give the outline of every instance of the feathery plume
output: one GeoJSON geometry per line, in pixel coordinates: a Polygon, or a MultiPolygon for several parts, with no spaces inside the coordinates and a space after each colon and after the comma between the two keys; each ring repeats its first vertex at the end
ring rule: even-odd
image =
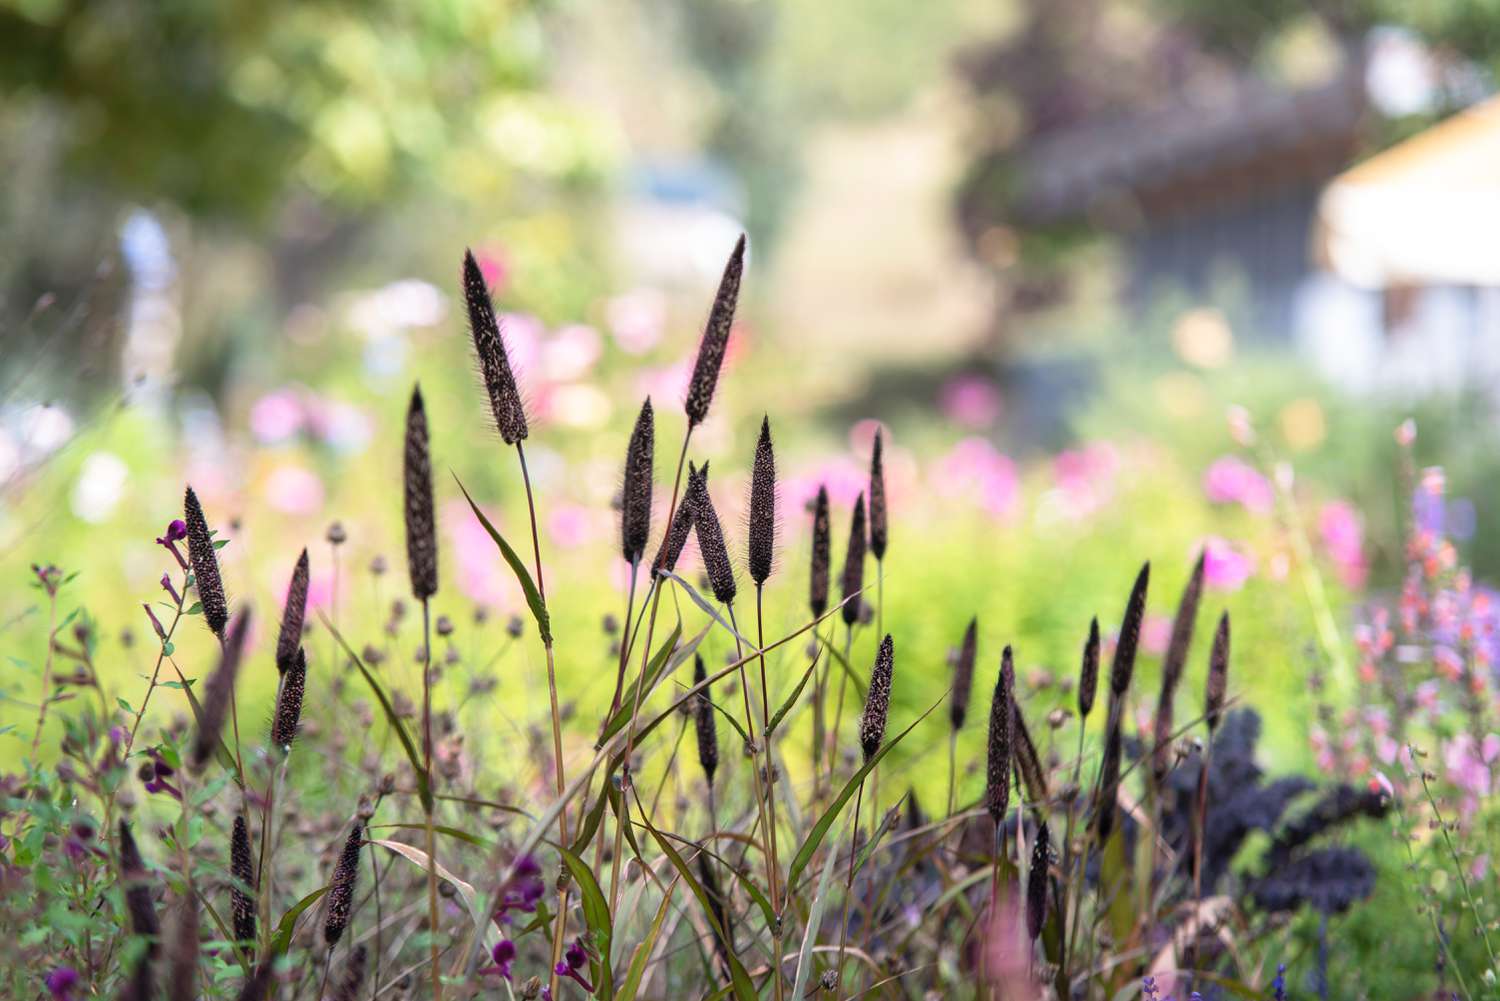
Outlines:
{"type": "Polygon", "coordinates": [[[887,546],[888,536],[887,513],[883,464],[882,432],[878,427],[874,436],[870,470],[869,497],[869,520],[870,548],[877,561],[883,560],[887,546]]]}
{"type": "Polygon", "coordinates": [[[254,943],[257,934],[256,901],[254,895],[254,876],[252,864],[252,850],[247,823],[242,815],[236,815],[233,824],[230,849],[231,901],[231,923],[236,941],[245,944],[254,943]]]}
{"type": "Polygon", "coordinates": [[[407,415],[404,455],[404,510],[409,572],[413,597],[419,601],[426,601],[438,591],[437,545],[427,419],[419,387],[414,387],[407,415]]]}
{"type": "Polygon", "coordinates": [[[639,563],[649,537],[654,467],[654,413],[648,396],[640,410],[628,443],[623,478],[621,513],[622,553],[625,561],[632,564],[639,563]]]}
{"type": "Polygon", "coordinates": [[[998,828],[1008,810],[1010,791],[1010,773],[1012,757],[1012,727],[1014,719],[1014,667],[1011,647],[1007,644],[1002,655],[1001,668],[992,699],[988,736],[985,805],[993,822],[998,828]]]}
{"type": "Polygon", "coordinates": [[[147,958],[154,958],[159,952],[160,927],[154,904],[149,876],[128,822],[121,820],[119,826],[119,858],[120,876],[132,933],[148,939],[147,958]]]}
{"type": "Polygon", "coordinates": [[[219,741],[224,722],[230,712],[230,704],[234,697],[234,685],[242,656],[251,613],[247,606],[234,616],[226,635],[217,668],[206,682],[201,707],[201,714],[192,752],[192,764],[195,769],[202,769],[207,763],[219,741]]]}
{"type": "Polygon", "coordinates": [[[1173,723],[1175,691],[1180,682],[1193,635],[1204,580],[1205,556],[1201,551],[1181,596],[1173,623],[1169,644],[1163,660],[1161,686],[1154,724],[1153,772],[1158,784],[1165,775],[1170,764],[1170,743],[1173,723]]]}
{"type": "Polygon", "coordinates": [[[673,516],[668,531],[663,539],[654,562],[659,571],[673,572],[695,521],[694,515],[696,499],[700,491],[706,494],[706,482],[708,475],[709,465],[706,461],[701,469],[697,469],[689,462],[687,486],[673,516]]]}
{"type": "Polygon", "coordinates": [[[176,906],[172,933],[168,943],[168,968],[167,993],[168,1001],[198,1001],[199,997],[197,979],[200,943],[200,926],[196,899],[190,883],[186,892],[176,906]]]}
{"type": "Polygon", "coordinates": [[[297,735],[304,698],[306,669],[305,651],[299,647],[293,666],[285,675],[277,701],[271,732],[271,743],[278,748],[289,748],[297,735]]]}
{"type": "Polygon", "coordinates": [[[858,620],[863,599],[859,597],[850,598],[861,591],[863,587],[864,561],[866,546],[865,499],[862,493],[858,498],[854,507],[842,576],[842,596],[846,602],[842,608],[842,618],[846,625],[852,627],[858,620]]]}
{"type": "MultiPolygon", "coordinates": [[[[698,757],[710,787],[712,787],[719,759],[716,722],[710,692],[706,688],[695,697],[693,706],[698,757]]],[[[703,683],[707,677],[705,666],[701,655],[696,655],[693,678],[695,686],[703,683]]]]}
{"type": "Polygon", "coordinates": [[[869,761],[879,749],[884,736],[888,717],[893,668],[893,639],[888,633],[880,643],[872,672],[859,732],[860,741],[865,761],[869,761]]]}
{"type": "Polygon", "coordinates": [[[505,444],[514,445],[528,436],[528,428],[526,416],[485,279],[471,251],[466,250],[463,264],[462,283],[475,350],[484,384],[489,396],[497,428],[505,444]]]}
{"type": "Polygon", "coordinates": [[[716,599],[723,605],[731,604],[736,594],[736,582],[719,520],[706,487],[706,483],[700,476],[693,504],[695,529],[703,565],[716,599]]]}
{"type": "Polygon", "coordinates": [[[1221,719],[1227,693],[1227,674],[1230,651],[1230,619],[1227,611],[1222,613],[1215,632],[1211,653],[1206,692],[1205,715],[1211,736],[1216,729],[1221,719]]]}
{"type": "Polygon", "coordinates": [[[365,976],[367,960],[367,948],[363,945],[358,945],[351,951],[338,981],[331,996],[331,1001],[358,1001],[361,986],[365,976]]]}
{"type": "Polygon", "coordinates": [[[775,535],[775,462],[768,417],[763,420],[754,458],[749,509],[747,559],[749,574],[756,585],[763,585],[772,572],[775,535]]]}
{"type": "Polygon", "coordinates": [[[829,591],[831,558],[829,500],[826,486],[820,485],[816,498],[814,508],[809,596],[810,609],[814,618],[820,617],[827,610],[829,591]]]}
{"type": "Polygon", "coordinates": [[[293,666],[301,646],[309,584],[310,569],[308,551],[304,546],[295,566],[288,589],[276,649],[276,665],[279,673],[283,675],[293,666]]]}
{"type": "Polygon", "coordinates": [[[954,667],[953,684],[950,706],[950,722],[954,731],[962,729],[966,718],[977,652],[977,616],[972,618],[966,629],[954,667]]]}
{"type": "Polygon", "coordinates": [[[1048,880],[1051,854],[1050,835],[1047,823],[1043,821],[1039,826],[1034,843],[1027,883],[1026,912],[1029,938],[1034,941],[1039,937],[1046,917],[1048,880]]]}
{"type": "Polygon", "coordinates": [[[1086,720],[1094,704],[1097,688],[1100,654],[1100,634],[1097,616],[1091,619],[1090,631],[1083,650],[1078,691],[1078,706],[1081,720],[1086,720]]]}
{"type": "Polygon", "coordinates": [[[685,402],[685,411],[689,419],[689,428],[695,427],[705,419],[712,399],[725,353],[735,311],[741,281],[746,240],[741,234],[727,263],[703,334],[685,402]]]}
{"type": "Polygon", "coordinates": [[[1033,804],[1042,804],[1048,799],[1048,786],[1045,771],[1018,702],[1014,706],[1014,738],[1013,745],[1016,764],[1027,791],[1027,795],[1033,804]]]}
{"type": "Polygon", "coordinates": [[[184,511],[190,562],[204,618],[213,633],[222,640],[228,620],[228,607],[213,540],[200,503],[194,490],[189,486],[185,490],[184,511]]]}
{"type": "Polygon", "coordinates": [[[362,826],[357,820],[337,861],[330,885],[324,931],[325,942],[330,948],[334,946],[347,928],[351,916],[355,884],[357,879],[362,841],[362,826]]]}

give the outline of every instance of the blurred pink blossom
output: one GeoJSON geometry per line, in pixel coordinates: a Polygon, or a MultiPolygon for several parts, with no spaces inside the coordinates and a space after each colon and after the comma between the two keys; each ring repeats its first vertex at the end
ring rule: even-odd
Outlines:
{"type": "Polygon", "coordinates": [[[1473,797],[1484,798],[1489,794],[1492,779],[1490,765],[1484,758],[1482,752],[1470,734],[1463,733],[1454,737],[1444,745],[1443,760],[1450,780],[1461,789],[1473,797]]]}
{"type": "Polygon", "coordinates": [[[624,293],[611,299],[606,306],[606,318],[611,334],[619,347],[628,354],[640,355],[655,347],[662,337],[666,320],[666,299],[661,291],[650,288],[641,288],[624,293]]]}
{"type": "Polygon", "coordinates": [[[253,435],[264,444],[276,443],[292,437],[300,431],[305,419],[304,410],[297,393],[288,389],[279,389],[263,395],[252,405],[249,415],[249,425],[253,435]]]}
{"type": "Polygon", "coordinates": [[[1019,483],[1013,461],[995,449],[988,440],[978,437],[969,437],[963,439],[938,460],[932,477],[935,491],[949,497],[972,493],[980,507],[992,515],[1001,516],[1011,512],[1019,500],[1019,483]]]}
{"type": "MultiPolygon", "coordinates": [[[[520,600],[519,586],[501,560],[493,542],[466,503],[460,500],[445,503],[440,519],[446,527],[453,545],[459,588],[472,602],[489,607],[514,607],[520,600]]],[[[504,532],[503,520],[495,509],[485,509],[486,516],[504,532]]]]}
{"type": "Polygon", "coordinates": [[[508,257],[500,246],[492,243],[482,246],[475,251],[475,258],[481,272],[493,295],[498,295],[506,288],[511,271],[508,257]]]}
{"type": "Polygon", "coordinates": [[[1229,541],[1219,537],[1207,537],[1202,544],[1205,560],[1205,580],[1210,588],[1231,591],[1239,589],[1255,571],[1254,557],[1242,551],[1229,541]]]}
{"type": "Polygon", "coordinates": [[[949,379],[939,390],[939,407],[944,416],[961,427],[971,430],[980,430],[993,426],[1002,413],[1002,397],[993,380],[983,376],[972,374],[962,374],[949,379]]]}
{"type": "Polygon", "coordinates": [[[1338,570],[1343,583],[1350,588],[1362,588],[1368,573],[1368,566],[1363,553],[1363,525],[1358,511],[1349,503],[1342,501],[1332,501],[1323,506],[1319,520],[1320,533],[1325,547],[1338,570]]]}
{"type": "Polygon", "coordinates": [[[1082,517],[1101,509],[1113,496],[1114,479],[1119,467],[1119,458],[1114,448],[1106,442],[1091,442],[1079,449],[1061,451],[1054,459],[1052,465],[1054,481],[1068,503],[1069,512],[1076,517],[1082,517]]]}
{"type": "Polygon", "coordinates": [[[836,511],[850,509],[858,496],[868,489],[868,469],[847,456],[839,455],[819,465],[797,471],[786,477],[778,485],[779,508],[788,511],[802,511],[807,509],[815,498],[820,485],[827,488],[832,509],[836,511]]]}
{"type": "Polygon", "coordinates": [[[650,396],[657,408],[679,405],[685,398],[694,358],[684,358],[667,366],[643,369],[636,380],[637,394],[644,396],[650,396]]]}
{"type": "Polygon", "coordinates": [[[1141,637],[1143,649],[1151,656],[1160,656],[1165,653],[1170,641],[1172,622],[1168,616],[1162,615],[1148,615],[1144,620],[1141,637]]]}
{"type": "Polygon", "coordinates": [[[584,544],[594,537],[594,524],[591,510],[575,504],[563,503],[553,505],[547,520],[548,533],[557,545],[564,548],[576,547],[584,544]]]}
{"type": "Polygon", "coordinates": [[[1212,463],[1205,474],[1203,482],[1204,491],[1209,500],[1215,503],[1238,503],[1254,514],[1267,514],[1273,509],[1274,495],[1270,482],[1253,467],[1244,461],[1232,456],[1224,456],[1212,463]]]}
{"type": "Polygon", "coordinates": [[[543,338],[545,334],[545,327],[540,319],[530,313],[504,313],[499,318],[503,340],[509,360],[519,382],[525,387],[528,376],[534,381],[544,376],[540,363],[543,338]]]}
{"type": "Polygon", "coordinates": [[[593,327],[583,324],[571,324],[561,328],[542,346],[542,371],[548,379],[558,381],[571,381],[581,379],[590,373],[602,354],[602,339],[593,327]]]}
{"type": "Polygon", "coordinates": [[[316,474],[302,466],[281,465],[272,470],[265,482],[263,491],[269,505],[275,509],[290,515],[305,516],[317,513],[323,505],[325,494],[323,484],[316,474]]]}

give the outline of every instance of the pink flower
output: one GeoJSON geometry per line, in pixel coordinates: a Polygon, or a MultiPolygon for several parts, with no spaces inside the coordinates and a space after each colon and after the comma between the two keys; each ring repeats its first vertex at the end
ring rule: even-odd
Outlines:
{"type": "Polygon", "coordinates": [[[1003,401],[997,386],[991,379],[973,374],[957,375],[945,383],[939,391],[939,406],[945,417],[961,427],[972,430],[979,430],[993,426],[1002,413],[1003,401]]]}
{"type": "Polygon", "coordinates": [[[1148,654],[1154,656],[1160,656],[1165,653],[1169,644],[1172,624],[1171,618],[1163,615],[1147,615],[1143,624],[1141,639],[1143,647],[1148,654]]]}
{"type": "Polygon", "coordinates": [[[583,545],[593,537],[593,522],[591,510],[572,504],[558,504],[553,506],[547,521],[548,533],[556,544],[564,548],[572,548],[583,545]]]}
{"type": "Polygon", "coordinates": [[[1342,501],[1333,501],[1324,505],[1319,517],[1319,526],[1324,546],[1335,564],[1345,585],[1351,588],[1360,588],[1367,577],[1368,568],[1363,552],[1363,528],[1361,519],[1354,506],[1342,501]]]}
{"type": "Polygon", "coordinates": [[[1251,512],[1257,514],[1268,514],[1274,506],[1274,494],[1270,483],[1253,467],[1234,456],[1224,456],[1212,463],[1204,476],[1203,487],[1209,500],[1215,503],[1238,503],[1251,512]]]}
{"type": "Polygon", "coordinates": [[[1430,680],[1417,685],[1415,692],[1416,703],[1421,708],[1429,710],[1435,709],[1438,705],[1439,685],[1436,680],[1430,680]]]}
{"type": "Polygon", "coordinates": [[[499,295],[507,285],[511,270],[508,258],[500,246],[492,243],[479,247],[475,252],[475,258],[485,282],[489,285],[492,295],[499,295]]]}
{"type": "Polygon", "coordinates": [[[610,300],[606,307],[606,319],[610,332],[618,346],[628,354],[639,355],[651,350],[661,339],[666,323],[666,298],[658,289],[642,288],[620,295],[610,300]]]}
{"type": "Polygon", "coordinates": [[[290,515],[305,516],[317,513],[324,503],[324,487],[317,475],[304,467],[291,465],[280,465],[271,472],[264,485],[263,492],[270,506],[277,510],[290,515]]]}
{"type": "Polygon", "coordinates": [[[1205,580],[1210,588],[1231,591],[1239,589],[1254,572],[1255,566],[1253,557],[1239,550],[1227,540],[1217,537],[1210,537],[1203,540],[1202,546],[1205,557],[1205,580]]]}
{"type": "Polygon", "coordinates": [[[536,316],[526,313],[505,313],[499,317],[505,348],[518,381],[525,385],[529,375],[534,379],[542,374],[540,370],[541,344],[545,331],[545,325],[536,316]]]}
{"type": "Polygon", "coordinates": [[[1085,516],[1102,508],[1112,497],[1115,476],[1119,465],[1118,455],[1112,446],[1103,442],[1088,443],[1083,449],[1061,451],[1053,460],[1053,477],[1057,487],[1067,501],[1070,513],[1077,517],[1085,516]]]}
{"type": "Polygon", "coordinates": [[[602,354],[602,341],[595,328],[582,324],[571,324],[560,329],[542,347],[542,369],[548,379],[556,381],[572,381],[584,378],[590,373],[602,354]]]}
{"type": "MultiPolygon", "coordinates": [[[[447,502],[440,519],[447,527],[453,546],[460,590],[474,603],[490,607],[508,607],[520,602],[519,586],[501,560],[493,542],[466,503],[459,500],[447,502]]],[[[503,520],[495,509],[485,509],[486,516],[504,532],[503,520]]],[[[508,531],[507,538],[517,537],[508,531]]]]}
{"type": "Polygon", "coordinates": [[[1471,735],[1461,734],[1446,743],[1443,753],[1443,758],[1450,780],[1461,789],[1475,797],[1482,798],[1488,795],[1491,785],[1491,775],[1489,765],[1482,757],[1471,735]]]}
{"type": "Polygon", "coordinates": [[[981,508],[998,517],[1011,513],[1019,498],[1019,482],[1012,460],[997,451],[989,441],[978,437],[969,437],[960,441],[944,456],[939,459],[933,474],[933,486],[941,495],[954,496],[972,493],[981,508]]]}
{"type": "Polygon", "coordinates": [[[261,443],[270,444],[290,439],[302,429],[306,417],[303,406],[295,392],[283,389],[271,392],[261,397],[252,405],[249,415],[249,425],[252,433],[261,443]]]}

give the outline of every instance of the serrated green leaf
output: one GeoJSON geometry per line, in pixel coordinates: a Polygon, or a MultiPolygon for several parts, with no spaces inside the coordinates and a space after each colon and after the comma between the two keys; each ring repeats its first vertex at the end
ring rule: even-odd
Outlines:
{"type": "Polygon", "coordinates": [[[544,644],[551,644],[550,617],[543,599],[523,561],[476,504],[462,483],[455,474],[454,478],[481,524],[493,540],[521,586],[529,607],[536,621],[544,644]]]}

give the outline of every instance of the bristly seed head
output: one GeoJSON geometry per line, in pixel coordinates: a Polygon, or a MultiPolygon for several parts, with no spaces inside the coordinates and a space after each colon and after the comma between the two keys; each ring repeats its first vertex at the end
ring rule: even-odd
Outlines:
{"type": "Polygon", "coordinates": [[[775,497],[775,461],[768,417],[764,417],[754,457],[749,510],[747,561],[750,576],[757,585],[763,585],[772,572],[776,526],[775,497]]]}
{"type": "Polygon", "coordinates": [[[147,958],[154,958],[159,950],[160,927],[153,901],[153,896],[148,874],[128,822],[121,820],[119,826],[119,855],[120,877],[124,890],[127,914],[134,934],[148,939],[147,958]]]}
{"type": "Polygon", "coordinates": [[[842,574],[842,598],[846,601],[841,610],[844,623],[851,627],[859,621],[862,598],[858,596],[863,587],[864,561],[867,541],[866,534],[865,498],[862,493],[857,499],[853,512],[845,561],[842,574]]]}
{"type": "Polygon", "coordinates": [[[361,986],[365,976],[367,961],[367,947],[362,944],[354,947],[350,953],[338,982],[331,996],[331,1001],[359,1001],[361,986]]]}
{"type": "Polygon", "coordinates": [[[1083,650],[1078,689],[1078,705],[1081,721],[1086,720],[1095,702],[1099,670],[1101,641],[1097,615],[1091,621],[1089,634],[1083,650]]]}
{"type": "Polygon", "coordinates": [[[404,514],[410,578],[413,596],[419,601],[426,601],[438,591],[437,548],[428,428],[420,387],[414,387],[407,415],[404,455],[404,514]]]}
{"type": "Polygon", "coordinates": [[[954,731],[962,729],[966,718],[977,652],[977,616],[972,618],[966,629],[954,668],[953,683],[950,706],[950,723],[954,731]]]}
{"type": "Polygon", "coordinates": [[[228,620],[228,607],[213,540],[203,510],[194,490],[189,486],[185,491],[184,512],[190,561],[204,619],[213,633],[223,641],[228,620]]]}
{"type": "Polygon", "coordinates": [[[882,432],[878,427],[874,435],[870,469],[869,499],[870,537],[870,548],[877,561],[883,560],[887,548],[888,536],[887,511],[883,465],[882,432]]]}
{"type": "Polygon", "coordinates": [[[831,556],[829,500],[826,486],[820,485],[817,494],[814,509],[809,597],[811,611],[814,618],[820,617],[827,610],[829,593],[831,556]]]}
{"type": "Polygon", "coordinates": [[[736,594],[736,583],[721,526],[704,481],[700,476],[696,494],[693,501],[695,530],[703,565],[716,599],[726,606],[732,603],[736,594]]]}
{"type": "Polygon", "coordinates": [[[272,723],[271,742],[276,748],[288,749],[297,736],[304,698],[306,670],[305,650],[299,647],[293,666],[284,676],[272,723]]]}
{"type": "MultiPolygon", "coordinates": [[[[716,721],[710,693],[706,686],[693,700],[693,712],[699,762],[704,771],[708,784],[712,787],[719,759],[716,721]]],[[[707,677],[705,665],[701,655],[695,655],[694,686],[702,684],[707,677]]]]}
{"type": "Polygon", "coordinates": [[[1046,773],[1025,721],[1020,705],[1017,701],[1013,706],[1013,751],[1017,768],[1026,787],[1028,798],[1035,803],[1044,803],[1048,798],[1048,787],[1046,773]]]}
{"type": "Polygon", "coordinates": [[[462,284],[474,346],[484,384],[489,396],[497,428],[505,444],[513,446],[528,436],[527,420],[515,378],[507,354],[488,288],[480,268],[471,251],[466,250],[463,265],[462,284]]]}
{"type": "Polygon", "coordinates": [[[335,867],[328,894],[328,905],[324,931],[325,942],[330,948],[335,945],[346,929],[351,916],[355,884],[357,879],[362,841],[362,828],[360,822],[355,822],[335,867]]]}
{"type": "Polygon", "coordinates": [[[674,572],[687,538],[695,523],[694,506],[699,492],[706,494],[706,483],[709,467],[707,461],[699,470],[689,461],[688,468],[688,483],[673,515],[668,531],[663,539],[654,562],[658,572],[674,572]]]}
{"type": "Polygon", "coordinates": [[[881,641],[873,667],[865,705],[859,728],[859,737],[865,763],[869,761],[879,749],[885,733],[888,718],[893,668],[893,638],[888,633],[881,641]]]}
{"type": "Polygon", "coordinates": [[[703,422],[708,412],[725,355],[736,306],[741,281],[746,238],[741,234],[726,265],[700,344],[699,351],[691,377],[685,404],[690,429],[703,422]]]}
{"type": "Polygon", "coordinates": [[[654,469],[654,413],[649,396],[641,407],[627,447],[623,481],[621,515],[622,549],[623,558],[629,563],[638,563],[642,556],[649,537],[654,469]]]}
{"type": "Polygon", "coordinates": [[[205,683],[198,728],[193,746],[191,762],[195,770],[201,770],[207,763],[219,742],[223,725],[230,712],[230,704],[234,697],[235,681],[242,657],[250,616],[250,609],[246,606],[237,613],[231,623],[224,641],[218,666],[205,683]]]}
{"type": "Polygon", "coordinates": [[[1180,682],[1192,639],[1204,580],[1205,558],[1201,551],[1188,581],[1181,596],[1174,620],[1168,647],[1163,660],[1161,686],[1154,725],[1153,774],[1159,783],[1170,766],[1172,756],[1170,746],[1174,712],[1175,691],[1180,682]]]}
{"type": "Polygon", "coordinates": [[[1206,692],[1205,715],[1211,736],[1216,729],[1221,719],[1227,693],[1227,674],[1230,652],[1230,619],[1227,611],[1222,613],[1216,629],[1211,652],[1206,692]]]}
{"type": "Polygon", "coordinates": [[[1007,813],[1010,795],[1010,773],[1012,757],[1012,738],[1014,690],[1014,667],[1011,647],[1007,645],[1003,650],[1000,673],[993,694],[990,714],[987,753],[985,804],[993,823],[998,827],[1007,813]]]}
{"type": "Polygon", "coordinates": [[[236,941],[243,944],[255,943],[257,929],[256,904],[254,893],[254,875],[252,863],[252,849],[246,821],[242,815],[235,815],[232,832],[230,850],[230,865],[231,885],[230,889],[232,926],[236,941]]]}
{"type": "Polygon", "coordinates": [[[1112,703],[1123,697],[1129,686],[1135,662],[1143,619],[1149,581],[1150,565],[1148,561],[1141,568],[1133,585],[1121,625],[1111,668],[1110,689],[1112,703]]]}
{"type": "Polygon", "coordinates": [[[1034,941],[1040,936],[1046,915],[1048,879],[1051,856],[1050,834],[1046,821],[1042,821],[1036,833],[1027,883],[1026,912],[1029,938],[1034,941]]]}
{"type": "Polygon", "coordinates": [[[276,649],[276,665],[279,673],[284,675],[292,666],[300,649],[308,594],[310,570],[308,550],[304,547],[296,563],[287,593],[276,649]]]}

